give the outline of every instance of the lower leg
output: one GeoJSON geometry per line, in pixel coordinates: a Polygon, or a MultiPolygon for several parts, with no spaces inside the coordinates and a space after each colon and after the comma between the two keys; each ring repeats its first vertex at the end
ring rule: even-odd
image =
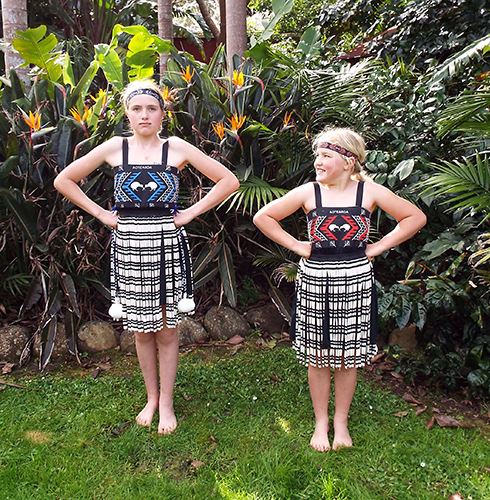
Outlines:
{"type": "Polygon", "coordinates": [[[153,334],[139,332],[135,334],[135,341],[136,349],[140,366],[144,379],[147,396],[147,403],[143,409],[136,418],[138,424],[144,426],[150,426],[154,413],[158,407],[159,397],[157,361],[157,352],[155,338],[153,334]]]}
{"type": "Polygon", "coordinates": [[[341,368],[335,370],[334,374],[335,388],[335,404],[334,427],[334,434],[333,449],[337,449],[343,447],[352,447],[352,441],[348,429],[348,420],[349,412],[356,386],[357,378],[357,368],[341,368]]]}
{"type": "Polygon", "coordinates": [[[328,438],[329,421],[328,416],[328,409],[330,393],[330,368],[319,368],[312,366],[308,366],[308,378],[310,391],[315,417],[315,430],[310,442],[310,446],[319,451],[326,451],[330,449],[330,444],[328,438]]]}
{"type": "Polygon", "coordinates": [[[173,404],[173,394],[178,361],[178,356],[179,340],[176,328],[166,328],[156,334],[156,340],[158,348],[158,357],[160,369],[160,387],[159,410],[159,421],[158,432],[165,434],[170,433],[176,428],[177,424],[173,404]]]}

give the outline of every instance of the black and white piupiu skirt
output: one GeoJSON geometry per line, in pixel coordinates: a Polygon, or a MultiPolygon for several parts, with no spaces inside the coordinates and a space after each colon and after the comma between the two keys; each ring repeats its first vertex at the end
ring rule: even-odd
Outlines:
{"type": "Polygon", "coordinates": [[[168,212],[153,214],[152,210],[132,209],[119,210],[117,229],[113,230],[111,250],[111,293],[113,301],[117,297],[123,306],[123,329],[132,332],[157,332],[165,327],[172,328],[176,327],[181,316],[177,306],[180,300],[185,297],[192,298],[192,273],[188,242],[184,228],[176,228],[173,215],[168,212]]]}
{"type": "Polygon", "coordinates": [[[372,264],[365,255],[364,251],[348,254],[326,255],[314,251],[309,259],[300,259],[290,332],[294,350],[300,363],[308,366],[338,368],[362,367],[369,363],[377,351],[376,339],[378,330],[377,309],[377,297],[372,264]]]}

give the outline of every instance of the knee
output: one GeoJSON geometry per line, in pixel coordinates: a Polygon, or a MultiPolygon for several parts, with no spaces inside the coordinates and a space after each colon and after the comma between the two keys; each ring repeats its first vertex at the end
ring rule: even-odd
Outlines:
{"type": "Polygon", "coordinates": [[[156,341],[159,346],[165,346],[174,344],[178,340],[177,329],[175,328],[166,328],[156,333],[156,341]]]}
{"type": "Polygon", "coordinates": [[[154,337],[151,333],[137,332],[134,335],[135,341],[137,344],[142,345],[147,345],[155,342],[154,337]]]}

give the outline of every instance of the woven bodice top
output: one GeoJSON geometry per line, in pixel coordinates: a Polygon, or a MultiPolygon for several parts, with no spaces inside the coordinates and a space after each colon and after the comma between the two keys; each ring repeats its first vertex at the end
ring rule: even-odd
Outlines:
{"type": "Polygon", "coordinates": [[[323,206],[322,202],[321,189],[318,183],[314,183],[316,207],[307,214],[309,240],[313,243],[313,248],[321,249],[330,254],[339,254],[359,252],[365,250],[369,234],[371,213],[362,206],[364,182],[360,181],[358,185],[355,206],[339,207],[331,207],[323,206]]]}
{"type": "Polygon", "coordinates": [[[115,205],[117,209],[138,208],[147,209],[157,208],[175,210],[177,205],[179,190],[179,170],[175,167],[167,164],[168,150],[168,140],[163,143],[161,164],[128,164],[128,143],[126,138],[123,138],[123,164],[117,168],[114,179],[114,189],[115,205]]]}

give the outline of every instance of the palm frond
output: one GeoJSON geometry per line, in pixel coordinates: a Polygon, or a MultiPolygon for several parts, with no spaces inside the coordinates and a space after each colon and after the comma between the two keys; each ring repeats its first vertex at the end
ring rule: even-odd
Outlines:
{"type": "Polygon", "coordinates": [[[484,48],[490,45],[490,35],[486,35],[486,36],[473,42],[464,49],[451,57],[438,67],[427,84],[431,86],[456,74],[467,64],[469,60],[477,56],[482,52],[484,48]]]}
{"type": "Polygon", "coordinates": [[[253,262],[254,265],[258,267],[272,267],[276,268],[282,265],[287,264],[296,264],[292,259],[294,254],[288,250],[275,243],[270,246],[265,247],[262,245],[257,245],[265,250],[265,251],[259,254],[257,254],[253,262]]]}
{"type": "Polygon", "coordinates": [[[464,161],[445,161],[441,164],[431,164],[436,173],[428,179],[423,182],[423,186],[422,195],[429,194],[435,197],[448,197],[441,203],[450,205],[451,209],[466,209],[490,215],[490,163],[487,156],[482,157],[477,154],[474,158],[474,163],[472,158],[465,158],[464,161]]]}
{"type": "Polygon", "coordinates": [[[242,210],[242,213],[248,212],[250,214],[254,213],[254,206],[258,210],[266,204],[286,194],[288,190],[272,186],[266,181],[255,176],[250,176],[246,181],[242,182],[238,190],[228,198],[229,206],[227,211],[233,210],[242,210]]]}
{"type": "Polygon", "coordinates": [[[272,277],[276,282],[279,287],[281,281],[285,279],[287,282],[291,283],[295,281],[297,276],[298,270],[298,263],[287,262],[280,265],[272,272],[272,277]]]}
{"type": "Polygon", "coordinates": [[[30,282],[32,278],[31,275],[24,273],[18,273],[7,276],[0,280],[0,290],[7,292],[10,296],[15,297],[21,296],[25,293],[29,286],[30,282]]]}
{"type": "Polygon", "coordinates": [[[437,123],[438,133],[438,137],[444,137],[451,131],[472,132],[476,132],[480,135],[486,135],[490,136],[490,114],[488,110],[490,106],[490,92],[478,91],[474,93],[462,95],[453,101],[442,113],[437,123]]]}

